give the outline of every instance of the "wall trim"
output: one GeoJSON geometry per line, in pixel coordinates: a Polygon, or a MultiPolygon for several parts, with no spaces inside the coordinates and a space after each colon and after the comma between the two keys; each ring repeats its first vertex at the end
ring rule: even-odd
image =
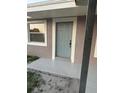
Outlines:
{"type": "Polygon", "coordinates": [[[74,59],[75,55],[74,57],[75,53],[75,50],[76,38],[77,22],[77,17],[69,17],[67,18],[53,18],[52,29],[52,57],[53,61],[55,58],[55,54],[56,48],[55,50],[56,46],[56,22],[66,22],[73,21],[73,25],[72,38],[72,42],[71,55],[71,63],[74,63],[74,59]]]}

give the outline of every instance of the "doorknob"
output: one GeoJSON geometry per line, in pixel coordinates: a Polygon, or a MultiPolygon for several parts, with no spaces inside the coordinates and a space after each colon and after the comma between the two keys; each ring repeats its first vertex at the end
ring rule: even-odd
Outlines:
{"type": "Polygon", "coordinates": [[[71,39],[69,43],[70,49],[71,47],[71,39]]]}

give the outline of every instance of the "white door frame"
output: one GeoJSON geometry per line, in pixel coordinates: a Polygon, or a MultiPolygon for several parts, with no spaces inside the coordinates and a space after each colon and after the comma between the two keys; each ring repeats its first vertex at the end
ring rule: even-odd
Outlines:
{"type": "Polygon", "coordinates": [[[77,17],[69,17],[67,18],[53,18],[52,32],[52,59],[54,60],[56,56],[55,57],[56,45],[56,22],[71,22],[69,21],[73,22],[73,26],[72,37],[72,41],[71,54],[71,63],[74,63],[75,47],[76,41],[76,37],[77,23],[77,17]]]}

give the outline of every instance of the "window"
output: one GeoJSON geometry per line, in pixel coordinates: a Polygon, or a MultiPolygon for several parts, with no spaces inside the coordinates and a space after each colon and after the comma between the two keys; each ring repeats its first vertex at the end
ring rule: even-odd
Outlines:
{"type": "Polygon", "coordinates": [[[37,45],[41,45],[42,47],[42,45],[46,46],[46,40],[47,42],[46,37],[46,33],[47,35],[46,31],[47,33],[46,26],[46,21],[44,20],[45,21],[41,20],[43,21],[32,21],[28,22],[28,44],[37,45]]]}

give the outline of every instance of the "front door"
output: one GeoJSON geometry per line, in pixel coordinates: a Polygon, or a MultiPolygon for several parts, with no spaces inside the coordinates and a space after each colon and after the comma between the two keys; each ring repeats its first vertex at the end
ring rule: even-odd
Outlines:
{"type": "Polygon", "coordinates": [[[59,57],[70,58],[71,56],[71,47],[72,43],[71,45],[72,41],[72,36],[73,22],[60,22],[56,23],[56,56],[59,57]]]}

